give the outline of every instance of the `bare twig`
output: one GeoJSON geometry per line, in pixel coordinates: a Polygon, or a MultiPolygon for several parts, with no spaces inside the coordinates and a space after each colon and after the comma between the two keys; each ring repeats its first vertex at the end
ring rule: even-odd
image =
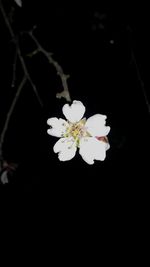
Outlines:
{"type": "Polygon", "coordinates": [[[14,58],[13,67],[13,71],[12,82],[11,87],[15,87],[16,77],[16,72],[17,58],[18,55],[17,50],[17,46],[16,46],[14,58]]]}
{"type": "Polygon", "coordinates": [[[7,17],[7,16],[3,7],[2,2],[1,0],[0,1],[0,9],[3,16],[5,22],[7,26],[13,41],[14,41],[15,45],[16,45],[17,53],[23,69],[24,70],[24,74],[30,83],[40,105],[43,106],[42,102],[38,93],[36,87],[31,79],[30,75],[29,74],[24,60],[21,54],[20,45],[19,47],[18,39],[15,35],[12,28],[8,18],[7,17]]]}
{"type": "Polygon", "coordinates": [[[150,105],[146,91],[144,83],[141,76],[137,61],[135,55],[131,41],[132,39],[132,29],[129,24],[128,26],[127,24],[127,29],[129,36],[130,40],[131,38],[130,42],[131,56],[131,58],[135,68],[138,80],[141,87],[142,93],[144,97],[145,102],[147,109],[147,110],[150,116],[150,105]]]}
{"type": "Polygon", "coordinates": [[[20,48],[18,45],[18,50],[17,48],[19,58],[23,69],[24,71],[24,73],[26,77],[30,83],[35,94],[40,105],[43,106],[43,104],[38,93],[35,85],[32,80],[30,76],[24,60],[21,54],[20,48]]]}
{"type": "Polygon", "coordinates": [[[31,57],[35,55],[39,52],[39,49],[37,49],[32,52],[26,55],[29,57],[31,57]]]}
{"type": "Polygon", "coordinates": [[[144,97],[145,103],[147,107],[148,112],[150,115],[150,106],[146,92],[144,83],[141,77],[141,76],[138,65],[136,60],[135,55],[132,49],[131,54],[131,56],[134,64],[135,66],[136,71],[138,80],[140,84],[142,92],[144,97]]]}
{"type": "Polygon", "coordinates": [[[46,51],[41,45],[37,39],[33,34],[33,31],[35,28],[34,26],[33,30],[32,30],[27,33],[30,35],[32,39],[35,43],[37,47],[37,49],[28,55],[32,56],[39,52],[40,52],[46,57],[50,64],[52,64],[55,68],[57,72],[57,75],[59,75],[62,83],[63,89],[64,90],[60,93],[57,93],[56,96],[58,98],[64,97],[67,101],[71,101],[71,99],[68,86],[67,80],[69,77],[69,75],[64,74],[62,67],[60,66],[58,62],[53,59],[52,54],[52,53],[46,51]]]}
{"type": "Polygon", "coordinates": [[[17,90],[15,97],[14,97],[11,105],[9,110],[7,114],[7,116],[2,132],[0,138],[0,160],[2,157],[2,149],[3,145],[6,132],[8,128],[9,122],[11,118],[14,108],[19,97],[22,89],[25,84],[27,80],[26,76],[24,74],[24,76],[17,90]]]}
{"type": "Polygon", "coordinates": [[[24,72],[24,75],[20,84],[13,99],[12,103],[8,111],[5,123],[4,124],[0,137],[0,170],[1,170],[3,162],[3,145],[6,132],[8,128],[9,122],[10,120],[17,101],[21,92],[22,89],[25,84],[26,81],[29,81],[34,92],[41,106],[42,106],[42,102],[38,93],[36,87],[33,82],[29,74],[24,60],[21,54],[21,52],[17,36],[16,37],[12,28],[9,20],[7,16],[3,7],[2,1],[0,0],[0,10],[4,19],[6,25],[8,29],[12,39],[16,47],[15,46],[16,50],[14,60],[13,69],[13,73],[12,86],[16,85],[15,84],[16,74],[16,68],[17,56],[19,59],[24,72]]]}
{"type": "Polygon", "coordinates": [[[15,39],[15,35],[10,24],[9,20],[6,15],[5,11],[2,4],[2,1],[0,0],[0,9],[3,16],[5,22],[7,26],[11,36],[13,40],[15,39]]]}

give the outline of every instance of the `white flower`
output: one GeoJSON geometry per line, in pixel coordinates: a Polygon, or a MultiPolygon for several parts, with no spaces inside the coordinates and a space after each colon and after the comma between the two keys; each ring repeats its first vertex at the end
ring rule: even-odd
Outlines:
{"type": "Polygon", "coordinates": [[[98,160],[103,161],[106,156],[106,152],[110,147],[107,136],[110,130],[110,127],[105,125],[107,117],[105,115],[97,114],[93,116],[86,120],[83,116],[85,112],[85,106],[79,101],[73,101],[72,105],[65,104],[62,109],[63,113],[67,120],[61,119],[55,118],[57,117],[47,119],[47,124],[51,127],[47,131],[47,133],[53,136],[60,137],[60,138],[56,143],[53,148],[55,153],[58,153],[58,157],[60,161],[64,161],[71,160],[75,155],[78,147],[79,149],[79,153],[83,159],[85,161],[89,164],[94,164],[94,160],[98,160]]]}

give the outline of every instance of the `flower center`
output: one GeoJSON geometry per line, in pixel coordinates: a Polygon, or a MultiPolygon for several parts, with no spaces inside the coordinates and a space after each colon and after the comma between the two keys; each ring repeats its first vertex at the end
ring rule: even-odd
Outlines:
{"type": "Polygon", "coordinates": [[[66,132],[64,135],[64,137],[73,137],[76,142],[77,146],[79,145],[79,141],[81,137],[83,137],[90,136],[86,130],[85,126],[86,120],[87,119],[83,119],[78,122],[76,123],[70,123],[69,121],[69,126],[67,127],[66,132]]]}

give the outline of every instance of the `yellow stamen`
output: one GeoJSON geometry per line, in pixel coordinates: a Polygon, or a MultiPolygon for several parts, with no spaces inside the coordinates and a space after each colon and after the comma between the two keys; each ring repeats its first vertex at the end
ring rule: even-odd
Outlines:
{"type": "Polygon", "coordinates": [[[69,127],[67,127],[66,132],[64,135],[64,137],[73,137],[75,142],[76,142],[76,145],[79,146],[79,141],[81,137],[89,137],[90,135],[86,130],[84,126],[86,122],[86,119],[83,119],[78,122],[76,123],[69,123],[69,127]]]}

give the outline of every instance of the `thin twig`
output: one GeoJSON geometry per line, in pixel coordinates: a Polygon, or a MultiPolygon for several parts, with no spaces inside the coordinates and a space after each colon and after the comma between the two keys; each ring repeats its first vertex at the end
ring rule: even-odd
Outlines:
{"type": "Polygon", "coordinates": [[[8,128],[9,122],[10,120],[17,101],[24,85],[27,80],[29,81],[34,92],[41,106],[42,106],[42,102],[39,96],[35,86],[29,74],[24,60],[21,54],[21,52],[17,36],[15,35],[8,18],[3,7],[2,1],[0,0],[0,10],[4,19],[6,25],[8,29],[12,39],[16,47],[16,51],[13,68],[13,78],[12,85],[14,84],[16,76],[15,71],[16,73],[16,64],[17,56],[18,56],[24,72],[24,75],[22,80],[16,92],[16,94],[13,99],[12,103],[8,111],[5,123],[4,124],[0,137],[0,170],[1,170],[3,159],[3,145],[5,137],[6,132],[8,128]]]}
{"type": "MultiPolygon", "coordinates": [[[[145,103],[149,114],[150,116],[150,106],[148,98],[145,87],[144,83],[141,76],[139,68],[137,62],[133,48],[131,43],[130,41],[131,57],[132,61],[134,64],[138,80],[141,87],[142,93],[144,97],[145,103]]],[[[131,25],[127,25],[127,31],[129,35],[130,40],[132,40],[132,36],[133,32],[131,27],[129,26],[131,25]]]]}
{"type": "Polygon", "coordinates": [[[18,55],[17,50],[17,46],[16,46],[14,58],[13,67],[13,71],[12,80],[11,87],[15,87],[16,77],[16,71],[17,59],[18,55]]]}
{"type": "Polygon", "coordinates": [[[30,76],[24,60],[21,54],[21,51],[19,45],[18,48],[18,54],[22,67],[24,71],[24,73],[26,77],[30,83],[35,94],[40,105],[41,106],[43,106],[43,104],[40,97],[38,93],[35,85],[32,80],[30,76]]]}
{"type": "Polygon", "coordinates": [[[29,74],[24,60],[21,54],[20,48],[19,46],[18,39],[15,35],[12,28],[8,18],[7,17],[7,16],[3,7],[2,2],[1,0],[0,1],[0,9],[3,16],[5,22],[7,26],[13,41],[14,41],[15,45],[16,45],[17,53],[23,69],[24,71],[24,73],[26,77],[29,81],[34,92],[37,98],[37,99],[41,106],[43,106],[42,102],[38,93],[36,87],[31,79],[30,75],[29,74]]]}
{"type": "MultiPolygon", "coordinates": [[[[35,43],[37,47],[37,49],[30,54],[30,56],[34,55],[38,52],[40,52],[46,57],[50,64],[52,64],[55,68],[57,72],[57,75],[59,75],[62,83],[63,89],[64,90],[60,93],[57,93],[56,97],[59,98],[64,97],[67,101],[71,101],[71,99],[70,95],[67,81],[69,77],[69,75],[64,74],[62,67],[60,66],[58,62],[53,59],[52,54],[52,53],[46,51],[41,45],[37,39],[33,34],[33,30],[32,30],[27,33],[31,36],[32,39],[35,43]]],[[[35,28],[36,27],[32,28],[35,29],[35,28]]]]}
{"type": "Polygon", "coordinates": [[[2,4],[2,1],[0,0],[0,9],[3,16],[5,22],[7,26],[11,36],[13,40],[15,39],[15,35],[9,22],[9,20],[6,15],[5,11],[2,4]]]}
{"type": "Polygon", "coordinates": [[[150,114],[150,106],[146,92],[144,83],[141,77],[141,76],[138,65],[136,60],[135,55],[132,49],[131,54],[131,56],[134,64],[135,66],[136,71],[138,80],[140,84],[144,98],[146,106],[147,106],[148,113],[150,114]]]}
{"type": "Polygon", "coordinates": [[[22,89],[25,84],[27,80],[26,76],[24,74],[24,76],[17,90],[16,94],[13,99],[12,103],[8,112],[7,115],[5,122],[0,138],[0,157],[2,157],[2,148],[4,141],[5,135],[8,128],[9,122],[11,118],[14,108],[19,97],[22,89]]]}

